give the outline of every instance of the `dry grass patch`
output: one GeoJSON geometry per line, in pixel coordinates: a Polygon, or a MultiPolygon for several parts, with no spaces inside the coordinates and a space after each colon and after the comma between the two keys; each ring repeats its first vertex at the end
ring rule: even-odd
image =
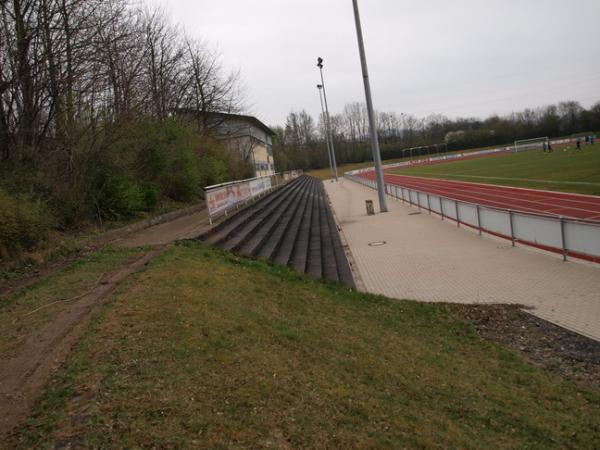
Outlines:
{"type": "Polygon", "coordinates": [[[228,448],[524,448],[594,448],[600,436],[600,395],[531,366],[513,352],[478,337],[472,327],[457,319],[447,306],[402,302],[354,292],[338,285],[321,283],[278,267],[227,255],[196,243],[187,243],[171,249],[120,292],[79,347],[65,371],[55,379],[30,421],[11,438],[11,447],[81,445],[93,447],[228,448]]]}

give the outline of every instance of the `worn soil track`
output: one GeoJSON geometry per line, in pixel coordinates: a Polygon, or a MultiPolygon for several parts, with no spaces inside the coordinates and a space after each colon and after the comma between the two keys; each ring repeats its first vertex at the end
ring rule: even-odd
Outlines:
{"type": "Polygon", "coordinates": [[[182,216],[173,215],[173,219],[151,227],[142,227],[134,232],[117,234],[110,242],[113,246],[136,247],[152,246],[149,250],[139,254],[102,276],[94,286],[86,293],[68,300],[70,306],[35,333],[27,337],[24,343],[14,355],[0,355],[0,449],[2,438],[25,418],[44,387],[52,375],[66,359],[72,348],[83,334],[98,309],[111,298],[111,294],[125,279],[139,270],[167,249],[169,245],[177,240],[193,238],[208,229],[208,221],[205,211],[193,212],[182,216]]]}

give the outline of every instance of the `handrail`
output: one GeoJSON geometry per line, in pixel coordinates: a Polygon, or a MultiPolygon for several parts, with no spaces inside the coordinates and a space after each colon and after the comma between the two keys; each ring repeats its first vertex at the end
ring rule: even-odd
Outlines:
{"type": "MultiPolygon", "coordinates": [[[[457,201],[468,205],[484,207],[484,208],[494,210],[501,212],[505,212],[510,209],[489,205],[481,204],[465,200],[458,199],[441,195],[442,194],[434,194],[419,190],[412,187],[402,186],[415,192],[432,195],[452,201],[457,201]]],[[[558,219],[563,216],[560,216],[539,212],[531,212],[512,210],[513,213],[551,219],[558,219]]],[[[600,226],[600,221],[593,220],[589,219],[569,217],[564,217],[564,219],[573,222],[600,226]]],[[[360,177],[349,172],[347,172],[343,175],[348,178],[350,177],[367,179],[371,181],[376,181],[364,177],[360,177]]],[[[400,184],[385,183],[386,185],[401,186],[400,184]]]]}
{"type": "MultiPolygon", "coordinates": [[[[517,242],[552,252],[561,254],[566,262],[568,256],[600,263],[600,247],[594,242],[600,242],[600,222],[586,219],[571,218],[546,214],[521,211],[515,211],[510,209],[480,204],[469,201],[456,199],[440,194],[433,194],[422,190],[391,183],[385,183],[385,193],[394,198],[401,199],[442,217],[442,220],[449,219],[457,222],[457,226],[464,225],[478,230],[480,235],[482,231],[502,238],[510,239],[513,245],[517,242]],[[559,230],[552,228],[544,230],[539,229],[539,224],[533,228],[525,229],[515,231],[514,217],[519,217],[545,220],[560,226],[559,230]],[[482,225],[482,215],[486,210],[502,214],[507,220],[507,224],[501,221],[486,225],[482,225]],[[475,216],[460,217],[459,204],[471,209],[470,214],[475,216]],[[439,199],[439,211],[432,208],[431,201],[432,197],[439,199]],[[445,211],[444,202],[454,203],[454,211],[445,211]],[[583,225],[592,227],[588,232],[572,225],[583,225]],[[577,243],[569,245],[569,238],[576,238],[577,243]],[[421,195],[427,198],[427,205],[423,204],[421,195]],[[418,195],[415,203],[410,192],[418,195]],[[554,237],[548,237],[548,230],[554,233],[554,237]],[[408,201],[405,197],[405,191],[408,191],[408,201]],[[558,238],[560,234],[560,243],[558,238]]],[[[357,175],[352,172],[348,172],[343,175],[350,180],[369,187],[375,189],[376,181],[366,177],[357,175]]],[[[488,214],[486,220],[494,220],[488,214]]]]}

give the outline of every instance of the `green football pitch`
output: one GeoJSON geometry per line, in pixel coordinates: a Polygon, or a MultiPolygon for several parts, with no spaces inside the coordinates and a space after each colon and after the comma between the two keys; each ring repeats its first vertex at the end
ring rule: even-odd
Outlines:
{"type": "Polygon", "coordinates": [[[576,150],[573,145],[569,148],[557,150],[551,153],[545,153],[540,150],[486,157],[475,159],[398,169],[389,172],[398,174],[482,183],[581,193],[585,194],[600,195],[600,144],[582,146],[582,150],[576,150]]]}

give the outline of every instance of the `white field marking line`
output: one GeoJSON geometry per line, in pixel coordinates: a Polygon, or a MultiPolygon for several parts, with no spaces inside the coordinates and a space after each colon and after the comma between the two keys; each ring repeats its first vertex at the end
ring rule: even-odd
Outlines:
{"type": "MultiPolygon", "coordinates": [[[[548,203],[540,202],[540,201],[517,198],[514,200],[527,203],[531,206],[516,206],[510,203],[509,204],[505,203],[505,199],[510,197],[485,192],[483,193],[479,193],[494,198],[490,199],[487,199],[488,204],[491,205],[497,206],[503,209],[508,209],[516,211],[530,211],[548,215],[549,214],[554,215],[557,217],[561,215],[554,212],[565,209],[569,209],[594,215],[599,211],[585,209],[572,206],[558,206],[552,202],[548,203]],[[546,206],[551,208],[549,209],[538,209],[533,206],[546,206]]],[[[481,201],[482,197],[479,197],[474,194],[467,194],[459,190],[458,195],[464,196],[480,200],[474,203],[485,205],[485,203],[481,201]]],[[[590,216],[581,217],[570,215],[563,215],[566,217],[570,217],[576,219],[586,219],[590,216]]],[[[443,193],[440,195],[448,195],[443,193]]],[[[458,194],[454,192],[455,195],[458,194]]]]}
{"type": "MultiPolygon", "coordinates": [[[[458,194],[466,198],[471,198],[480,201],[475,201],[472,203],[486,204],[504,209],[536,212],[542,214],[548,214],[548,210],[542,210],[531,207],[514,206],[509,203],[497,203],[504,201],[508,198],[514,200],[513,198],[496,194],[489,194],[484,192],[485,195],[498,198],[498,200],[494,200],[486,199],[484,203],[482,197],[477,197],[476,195],[464,193],[462,191],[458,194]]],[[[443,190],[441,186],[428,186],[412,185],[408,184],[404,184],[404,187],[419,190],[429,190],[430,192],[442,196],[449,197],[450,195],[447,190],[443,190]],[[432,192],[431,188],[442,191],[440,192],[432,192]]],[[[599,211],[595,210],[590,210],[574,207],[565,206],[560,209],[566,208],[578,211],[595,214],[599,211]]],[[[523,202],[536,204],[537,202],[532,200],[516,199],[523,202]]],[[[563,215],[566,217],[577,219],[581,219],[583,218],[570,215],[563,215]]],[[[556,205],[547,205],[551,207],[556,207],[556,205]]],[[[460,201],[462,199],[456,198],[455,199],[460,201]]]]}
{"type": "Polygon", "coordinates": [[[447,181],[447,182],[460,184],[461,183],[480,186],[495,187],[506,189],[510,189],[526,191],[533,192],[543,192],[551,194],[557,196],[569,196],[582,197],[592,199],[597,201],[600,197],[593,195],[576,193],[555,191],[541,189],[537,189],[511,186],[501,185],[490,183],[484,183],[486,184],[465,181],[451,180],[446,180],[424,177],[420,176],[400,174],[388,173],[388,175],[421,179],[429,179],[441,181],[447,181]]]}
{"type": "MultiPolygon", "coordinates": [[[[493,197],[502,198],[506,198],[506,196],[500,194],[496,188],[489,188],[490,185],[481,185],[483,184],[464,182],[467,184],[477,186],[479,191],[482,193],[486,193],[493,197]]],[[[553,197],[546,197],[547,200],[559,201],[563,201],[580,204],[596,206],[600,203],[600,198],[596,198],[597,202],[593,202],[578,200],[573,200],[559,196],[553,197]]],[[[448,187],[445,182],[457,183],[452,180],[443,180],[415,177],[413,177],[419,180],[427,180],[427,185],[437,186],[439,188],[448,187]]],[[[516,198],[516,200],[540,205],[544,205],[544,199],[537,196],[535,200],[522,198],[516,198]]],[[[561,205],[558,207],[569,208],[580,211],[596,213],[599,211],[595,209],[592,210],[575,206],[561,205]]],[[[504,186],[504,192],[513,188],[504,186]]],[[[397,177],[403,177],[403,175],[390,175],[397,177]]],[[[553,204],[550,204],[547,206],[558,206],[553,204]]],[[[536,191],[539,192],[548,192],[546,191],[536,191]]]]}
{"type": "Polygon", "coordinates": [[[538,179],[517,178],[509,177],[476,176],[476,175],[459,174],[429,173],[426,175],[445,176],[463,177],[472,178],[500,180],[523,181],[530,182],[534,182],[550,184],[560,184],[579,185],[583,185],[600,186],[600,183],[590,182],[563,181],[544,180],[538,179]]]}
{"type": "MultiPolygon", "coordinates": [[[[535,189],[519,188],[510,186],[491,184],[485,184],[462,181],[435,179],[437,178],[417,177],[410,177],[420,180],[432,180],[429,184],[434,184],[436,183],[447,186],[446,182],[455,184],[461,186],[476,186],[479,191],[484,192],[503,192],[517,190],[523,190],[535,194],[535,198],[539,200],[544,198],[547,199],[566,201],[575,203],[590,204],[595,206],[600,203],[600,197],[580,194],[566,193],[555,191],[539,190],[535,189]],[[572,196],[583,197],[590,200],[583,200],[568,198],[572,196]],[[545,193],[550,195],[546,197],[539,197],[538,193],[545,193]]],[[[388,174],[398,177],[403,177],[406,175],[388,174]]],[[[528,201],[526,199],[520,198],[523,200],[528,201]]]]}
{"type": "MultiPolygon", "coordinates": [[[[460,193],[463,198],[452,198],[447,192],[441,191],[437,188],[429,189],[427,187],[404,184],[396,186],[414,190],[426,191],[434,195],[436,195],[459,201],[469,202],[486,206],[496,207],[500,209],[508,210],[510,209],[516,211],[537,213],[543,215],[548,215],[548,213],[544,210],[528,207],[520,207],[517,209],[509,207],[506,203],[502,203],[498,201],[486,199],[486,202],[481,201],[481,197],[479,197],[472,195],[460,193]]],[[[577,218],[573,216],[566,216],[568,217],[577,218]]]]}

